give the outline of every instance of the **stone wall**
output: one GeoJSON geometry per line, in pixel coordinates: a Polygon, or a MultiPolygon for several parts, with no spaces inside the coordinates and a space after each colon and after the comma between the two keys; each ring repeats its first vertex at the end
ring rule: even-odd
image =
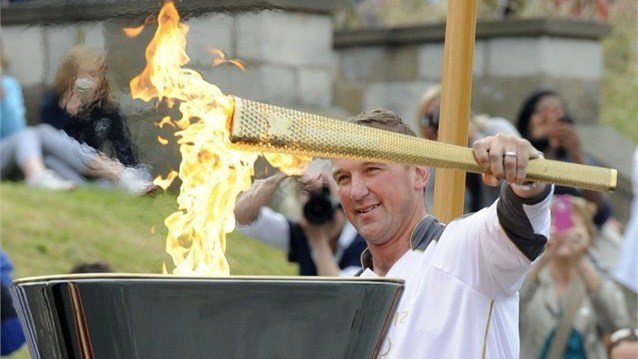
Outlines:
{"type": "MultiPolygon", "coordinates": [[[[525,95],[542,86],[556,88],[565,99],[573,115],[582,123],[593,123],[597,117],[600,97],[599,92],[602,73],[602,51],[600,38],[609,32],[609,26],[598,23],[587,23],[562,20],[520,20],[483,23],[478,23],[473,64],[473,111],[514,119],[525,95]]],[[[443,57],[444,25],[430,25],[417,27],[375,30],[340,31],[335,33],[335,47],[338,58],[337,75],[335,79],[335,103],[353,112],[377,106],[386,107],[395,111],[415,125],[416,105],[423,91],[430,85],[440,82],[443,57]]]]}
{"type": "MultiPolygon", "coordinates": [[[[198,70],[207,81],[216,85],[225,93],[274,104],[321,111],[331,107],[334,60],[332,45],[332,23],[331,17],[336,1],[263,0],[221,1],[190,0],[176,5],[183,19],[190,28],[187,39],[187,51],[192,61],[186,66],[198,70]],[[223,50],[229,57],[242,59],[248,66],[246,73],[226,65],[213,68],[209,47],[223,50]]],[[[152,165],[157,173],[165,173],[169,168],[176,169],[179,164],[179,154],[176,147],[162,147],[155,138],[161,131],[152,124],[164,115],[153,104],[131,99],[129,81],[143,70],[145,63],[144,52],[157,26],[150,24],[137,38],[127,38],[121,29],[139,25],[148,15],[157,16],[160,6],[158,1],[101,1],[89,0],[74,2],[32,0],[2,8],[2,52],[9,65],[6,73],[17,77],[24,88],[28,121],[32,124],[38,123],[40,102],[43,91],[50,87],[58,67],[67,51],[76,44],[86,44],[106,51],[110,77],[123,111],[127,117],[141,161],[152,165]]]]}
{"type": "MultiPolygon", "coordinates": [[[[440,82],[443,53],[444,25],[392,29],[333,32],[331,14],[340,1],[283,0],[189,0],[177,3],[178,10],[190,28],[187,51],[191,58],[189,66],[200,72],[206,80],[220,87],[223,92],[274,104],[299,108],[339,118],[375,107],[391,108],[414,125],[417,101],[427,86],[440,82]],[[248,63],[247,73],[227,66],[213,68],[207,47],[217,48],[248,63]]],[[[106,52],[111,78],[123,110],[128,119],[141,161],[152,165],[158,174],[179,166],[179,154],[175,146],[161,146],[156,139],[157,134],[169,137],[152,124],[165,114],[153,104],[131,99],[128,82],[143,69],[145,64],[144,51],[156,28],[151,24],[138,38],[125,37],[121,28],[139,25],[147,16],[158,14],[160,2],[153,0],[31,0],[2,8],[2,53],[10,65],[6,72],[18,78],[24,87],[29,123],[37,123],[41,95],[50,85],[63,56],[73,45],[84,44],[100,48],[106,52]]],[[[609,27],[601,24],[553,20],[527,20],[478,24],[474,58],[473,111],[514,119],[523,97],[538,86],[551,86],[560,91],[579,124],[588,124],[583,141],[587,150],[603,164],[620,169],[620,189],[613,198],[621,218],[626,218],[627,200],[630,196],[629,180],[630,156],[617,156],[614,146],[597,146],[600,142],[616,144],[624,149],[633,147],[609,129],[600,129],[596,123],[602,67],[601,37],[609,32],[609,27]]]]}
{"type": "MultiPolygon", "coordinates": [[[[478,23],[477,28],[473,64],[472,110],[476,113],[483,113],[506,118],[515,123],[520,106],[527,94],[541,87],[552,88],[560,93],[579,127],[585,152],[602,165],[619,169],[619,185],[616,193],[610,196],[618,219],[627,219],[631,191],[630,180],[632,144],[610,128],[597,124],[603,65],[601,38],[610,32],[610,27],[602,23],[548,19],[478,23]]],[[[339,31],[335,33],[334,42],[337,59],[334,93],[334,104],[354,113],[380,107],[395,111],[417,129],[416,111],[419,99],[428,87],[441,81],[445,28],[443,24],[403,28],[339,31]]]]}

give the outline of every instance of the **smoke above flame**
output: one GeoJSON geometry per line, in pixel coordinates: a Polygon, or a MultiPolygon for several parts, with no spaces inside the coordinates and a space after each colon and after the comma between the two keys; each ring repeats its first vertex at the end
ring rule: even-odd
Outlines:
{"type": "MultiPolygon", "coordinates": [[[[181,275],[210,276],[228,275],[230,271],[225,255],[227,233],[233,231],[235,225],[234,208],[237,195],[250,187],[254,163],[259,154],[240,151],[231,149],[229,139],[229,121],[234,109],[233,98],[225,95],[215,86],[203,80],[200,74],[193,70],[182,67],[190,61],[185,51],[188,26],[181,21],[173,2],[166,2],[159,13],[157,30],[145,53],[147,64],[143,72],[131,80],[130,85],[133,98],[148,101],[155,99],[166,102],[169,107],[177,106],[181,115],[179,119],[164,118],[155,124],[164,128],[173,127],[182,158],[178,173],[173,171],[165,178],[158,176],[154,183],[166,189],[178,175],[182,182],[177,200],[179,206],[177,211],[168,216],[165,220],[168,231],[166,250],[173,260],[175,267],[172,274],[181,275]]],[[[309,160],[285,155],[269,154],[269,159],[273,165],[285,168],[287,173],[301,173],[309,160]]],[[[228,62],[240,60],[229,59],[220,51],[219,60],[228,62]]]]}

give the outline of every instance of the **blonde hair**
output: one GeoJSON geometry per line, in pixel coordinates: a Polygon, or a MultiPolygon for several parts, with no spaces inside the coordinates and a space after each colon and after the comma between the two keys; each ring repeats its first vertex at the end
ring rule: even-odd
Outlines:
{"type": "Polygon", "coordinates": [[[96,97],[100,103],[101,107],[111,108],[115,106],[115,103],[107,76],[106,77],[107,68],[105,56],[103,52],[96,48],[79,45],[72,48],[66,55],[56,74],[53,84],[53,89],[56,95],[63,96],[73,85],[78,75],[79,68],[83,62],[90,61],[96,64],[99,69],[101,76],[100,86],[96,92],[96,97]]]}
{"type": "Polygon", "coordinates": [[[583,198],[569,195],[572,211],[576,214],[580,216],[590,237],[590,241],[593,241],[597,234],[597,230],[593,222],[593,218],[596,212],[596,206],[583,198]]]}
{"type": "Polygon", "coordinates": [[[421,123],[421,120],[425,114],[425,108],[433,101],[437,98],[441,96],[442,92],[442,86],[437,84],[438,85],[433,85],[428,88],[422,96],[419,102],[417,114],[417,123],[421,123]]]}

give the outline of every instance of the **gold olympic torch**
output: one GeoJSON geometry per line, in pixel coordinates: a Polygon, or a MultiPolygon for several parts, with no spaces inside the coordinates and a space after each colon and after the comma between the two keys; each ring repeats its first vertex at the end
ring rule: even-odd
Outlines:
{"type": "MultiPolygon", "coordinates": [[[[428,140],[324,117],[234,97],[235,105],[230,128],[230,140],[236,148],[247,150],[331,158],[344,158],[377,162],[398,163],[453,169],[482,174],[482,168],[475,160],[470,148],[428,140]]],[[[615,191],[618,172],[614,169],[540,159],[530,160],[527,171],[527,179],[531,181],[543,182],[600,191],[615,191]]]]}

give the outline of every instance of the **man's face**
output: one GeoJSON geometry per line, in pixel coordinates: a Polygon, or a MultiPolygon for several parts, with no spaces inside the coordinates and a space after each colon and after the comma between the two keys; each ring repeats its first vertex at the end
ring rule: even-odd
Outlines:
{"type": "Polygon", "coordinates": [[[341,159],[334,159],[333,164],[333,176],[337,185],[337,190],[344,212],[348,219],[362,236],[372,245],[382,245],[388,241],[398,239],[405,235],[409,236],[413,222],[420,220],[424,214],[423,203],[423,191],[428,179],[428,173],[427,168],[393,164],[388,164],[341,159]]]}

